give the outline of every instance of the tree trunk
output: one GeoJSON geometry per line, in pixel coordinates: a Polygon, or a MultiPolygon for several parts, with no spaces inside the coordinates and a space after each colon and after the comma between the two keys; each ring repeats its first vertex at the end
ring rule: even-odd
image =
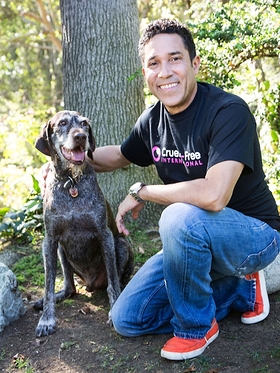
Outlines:
{"type": "MultiPolygon", "coordinates": [[[[63,46],[63,77],[65,109],[75,110],[88,117],[91,121],[93,132],[96,138],[97,146],[112,144],[120,144],[128,134],[144,108],[143,79],[139,75],[131,81],[127,79],[141,67],[137,49],[139,37],[139,26],[137,0],[70,0],[60,0],[62,24],[63,46]]],[[[138,181],[149,183],[159,182],[156,174],[151,167],[143,169],[134,165],[127,168],[97,175],[100,185],[115,214],[118,206],[127,193],[129,186],[138,181]]],[[[141,215],[141,222],[156,225],[162,207],[147,203],[141,215]]]]}

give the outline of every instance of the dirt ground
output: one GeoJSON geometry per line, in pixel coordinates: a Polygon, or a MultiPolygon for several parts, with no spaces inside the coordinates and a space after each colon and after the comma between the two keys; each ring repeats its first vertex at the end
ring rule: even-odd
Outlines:
{"type": "Polygon", "coordinates": [[[126,372],[181,373],[193,372],[204,373],[280,373],[280,292],[270,295],[271,311],[269,317],[263,322],[253,325],[243,325],[240,321],[240,314],[234,312],[219,323],[220,329],[220,335],[206,350],[200,357],[181,362],[168,361],[160,357],[160,350],[165,342],[172,335],[152,335],[135,338],[124,338],[118,335],[107,323],[108,301],[106,292],[97,292],[93,294],[86,294],[82,291],[70,300],[66,300],[56,306],[56,314],[58,322],[58,328],[56,333],[47,337],[37,339],[35,335],[35,327],[41,315],[32,308],[32,303],[39,294],[33,293],[23,294],[27,310],[25,315],[5,328],[0,335],[0,372],[6,372],[13,373],[18,372],[33,373],[37,372],[66,373],[80,373],[89,372],[100,373],[107,372],[122,373],[126,372]]]}

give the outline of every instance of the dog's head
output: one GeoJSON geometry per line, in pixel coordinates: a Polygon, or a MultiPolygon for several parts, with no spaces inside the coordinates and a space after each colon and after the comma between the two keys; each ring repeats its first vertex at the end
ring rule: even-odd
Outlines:
{"type": "Polygon", "coordinates": [[[92,132],[89,119],[82,116],[77,112],[73,111],[60,111],[53,116],[43,127],[35,143],[35,147],[44,154],[53,158],[56,156],[62,160],[63,159],[71,164],[80,165],[85,161],[85,152],[92,160],[92,153],[95,148],[95,141],[92,132]]]}

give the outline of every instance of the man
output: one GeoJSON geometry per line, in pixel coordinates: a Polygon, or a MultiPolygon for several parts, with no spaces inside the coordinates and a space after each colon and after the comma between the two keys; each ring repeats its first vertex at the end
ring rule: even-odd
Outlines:
{"type": "Polygon", "coordinates": [[[154,333],[173,333],[174,337],[167,342],[161,351],[162,357],[173,360],[189,359],[198,355],[218,336],[219,330],[217,322],[234,309],[242,312],[241,322],[249,324],[264,320],[269,312],[269,304],[262,269],[274,260],[280,250],[280,220],[276,204],[265,182],[254,118],[245,102],[240,98],[208,84],[196,82],[200,64],[191,34],[183,25],[171,20],[158,20],[148,26],[140,41],[139,50],[143,65],[142,70],[150,91],[158,98],[158,102],[143,112],[129,136],[121,146],[108,146],[95,149],[93,165],[98,172],[110,171],[134,163],[144,167],[154,164],[164,185],[146,185],[140,182],[133,185],[124,201],[120,204],[116,218],[118,230],[126,235],[130,234],[124,224],[124,217],[129,211],[136,220],[146,201],[167,205],[159,223],[163,250],[148,260],[132,279],[119,297],[112,310],[112,320],[116,331],[125,336],[135,336],[154,333]]]}

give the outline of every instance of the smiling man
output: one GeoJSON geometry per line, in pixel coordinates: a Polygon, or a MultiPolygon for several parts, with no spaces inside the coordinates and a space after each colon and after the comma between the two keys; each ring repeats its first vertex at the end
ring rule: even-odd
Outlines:
{"type": "Polygon", "coordinates": [[[189,51],[184,46],[182,38],[176,34],[158,34],[152,38],[150,42],[144,48],[145,52],[143,59],[143,66],[142,71],[151,93],[157,97],[160,101],[164,102],[166,108],[170,114],[177,114],[187,108],[193,100],[197,91],[196,74],[198,73],[200,64],[200,59],[197,55],[191,59],[189,51]]]}
{"type": "Polygon", "coordinates": [[[280,220],[275,201],[265,182],[255,120],[246,103],[240,98],[211,85],[195,81],[200,65],[191,33],[184,25],[172,20],[163,19],[150,23],[139,42],[139,51],[143,65],[142,71],[151,92],[158,98],[158,102],[145,110],[138,120],[131,133],[121,146],[108,146],[95,149],[93,163],[97,172],[109,171],[133,163],[143,167],[154,164],[164,185],[145,185],[144,180],[136,182],[130,189],[128,195],[119,207],[116,219],[119,232],[129,235],[124,223],[124,217],[129,211],[136,220],[146,201],[166,205],[159,224],[163,250],[148,260],[132,279],[119,297],[112,310],[112,321],[117,332],[130,337],[154,333],[173,333],[173,337],[162,347],[161,356],[173,360],[189,359],[198,355],[219,335],[218,321],[223,318],[233,309],[240,311],[242,323],[251,324],[261,321],[267,317],[269,312],[269,303],[262,269],[274,260],[280,250],[280,220]]]}

